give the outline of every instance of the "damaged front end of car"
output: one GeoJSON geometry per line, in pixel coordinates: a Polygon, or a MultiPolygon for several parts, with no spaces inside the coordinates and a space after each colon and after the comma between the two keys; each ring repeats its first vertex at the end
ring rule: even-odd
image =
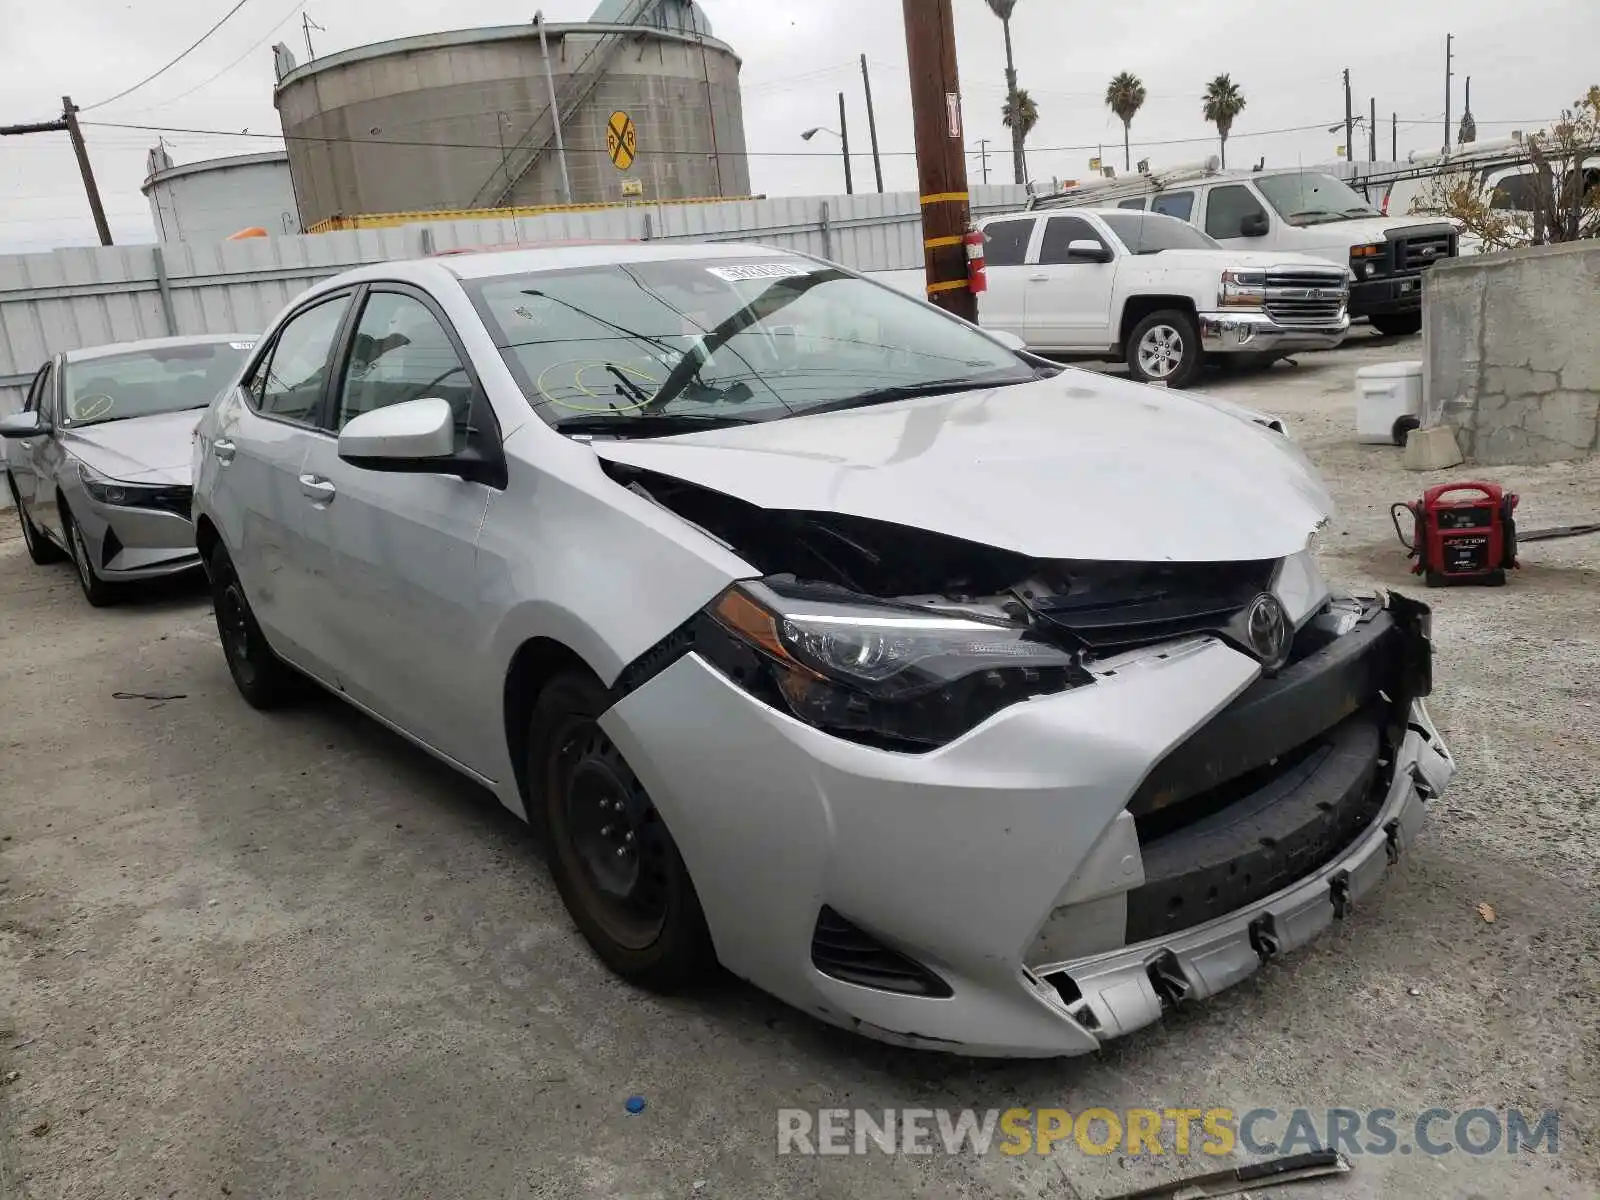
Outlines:
{"type": "MultiPolygon", "coordinates": [[[[1060,865],[1040,904],[1037,879],[969,877],[951,887],[1017,889],[1016,902],[988,906],[1033,916],[989,921],[996,944],[976,963],[978,904],[954,908],[942,928],[929,911],[948,902],[907,881],[900,897],[841,883],[837,863],[817,868],[808,921],[809,969],[826,979],[795,982],[766,967],[742,971],[734,932],[718,939],[728,965],[804,1008],[879,1038],[977,1053],[1073,1053],[1152,1022],[1167,1008],[1220,991],[1347,914],[1413,840],[1425,807],[1455,769],[1421,702],[1432,691],[1429,609],[1396,594],[1361,599],[1330,596],[1310,552],[1225,563],[1049,560],[853,514],[770,509],[645,468],[607,462],[610,476],[738,554],[758,575],[734,584],[624,672],[614,689],[619,704],[689,657],[784,719],[891,759],[888,766],[825,765],[831,838],[846,839],[845,794],[871,794],[858,775],[883,771],[895,800],[863,827],[850,858],[858,862],[919,810],[909,779],[937,798],[988,772],[1007,811],[1022,815],[1004,835],[1066,840],[1036,860],[1060,865]],[[1066,757],[1011,764],[1028,799],[1019,811],[1014,781],[997,775],[993,749],[1017,714],[1070,697],[1104,702],[1109,731],[1064,730],[1088,744],[1110,740],[1124,761],[1089,788],[1066,757]],[[896,1005],[961,1004],[999,987],[996,964],[1008,964],[1013,989],[1072,1025],[1079,1040],[975,1031],[962,1020],[896,1005]],[[1129,723],[1148,705],[1151,726],[1149,759],[1139,761],[1129,723]],[[1185,690],[1170,706],[1161,688],[1185,690]]],[[[924,853],[929,870],[973,861],[960,852],[924,853]]],[[[978,847],[995,832],[948,828],[946,837],[978,847]]],[[[900,846],[878,853],[889,872],[900,846]]]]}

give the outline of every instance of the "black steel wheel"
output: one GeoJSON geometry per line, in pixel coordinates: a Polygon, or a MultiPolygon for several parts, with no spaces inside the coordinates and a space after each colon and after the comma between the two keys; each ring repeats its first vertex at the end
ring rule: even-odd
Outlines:
{"type": "Polygon", "coordinates": [[[273,653],[253,615],[236,572],[224,548],[219,545],[213,553],[209,572],[215,617],[226,662],[239,692],[251,706],[263,710],[277,708],[297,696],[303,689],[303,678],[273,653]]]}
{"type": "Polygon", "coordinates": [[[38,565],[47,565],[58,562],[64,557],[58,546],[54,543],[35,526],[24,507],[14,480],[8,475],[7,482],[12,501],[17,510],[23,539],[31,560],[38,565]]]}
{"type": "Polygon", "coordinates": [[[606,690],[591,677],[577,673],[560,676],[544,688],[534,708],[529,741],[528,783],[548,835],[548,858],[561,896],[579,929],[603,961],[621,977],[652,990],[675,991],[700,983],[710,976],[715,960],[704,917],[684,862],[658,810],[616,746],[601,728],[598,720],[610,705],[606,690]]]}

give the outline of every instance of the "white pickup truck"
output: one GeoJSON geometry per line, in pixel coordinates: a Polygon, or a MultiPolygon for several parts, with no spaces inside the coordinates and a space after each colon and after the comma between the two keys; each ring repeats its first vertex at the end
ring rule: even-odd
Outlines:
{"type": "MultiPolygon", "coordinates": [[[[1241,356],[1259,365],[1298,350],[1336,347],[1349,331],[1350,270],[1305,254],[1227,249],[1183,220],[1148,212],[1075,208],[1068,212],[1031,212],[990,218],[980,224],[987,238],[988,290],[980,299],[980,325],[1020,337],[1032,351],[1055,356],[1125,360],[1134,379],[1182,388],[1194,380],[1209,355],[1241,356]]],[[[880,272],[873,277],[909,294],[925,294],[923,271],[880,272]]]]}

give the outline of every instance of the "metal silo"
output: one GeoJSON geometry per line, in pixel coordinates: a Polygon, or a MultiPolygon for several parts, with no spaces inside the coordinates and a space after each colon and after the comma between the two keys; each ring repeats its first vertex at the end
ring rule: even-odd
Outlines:
{"type": "Polygon", "coordinates": [[[739,82],[740,61],[730,46],[715,39],[703,12],[692,0],[605,0],[590,22],[543,25],[537,24],[447,32],[378,43],[296,64],[284,46],[277,49],[279,76],[275,99],[284,131],[301,219],[307,227],[337,215],[560,204],[567,202],[552,112],[558,110],[572,203],[605,203],[625,199],[624,182],[636,180],[649,200],[750,194],[739,82]],[[614,153],[619,142],[635,154],[614,153]]]}
{"type": "Polygon", "coordinates": [[[215,243],[251,226],[264,229],[271,235],[294,235],[300,232],[287,155],[280,151],[212,159],[177,165],[160,145],[147,154],[148,175],[140,189],[147,198],[160,242],[215,243]]]}

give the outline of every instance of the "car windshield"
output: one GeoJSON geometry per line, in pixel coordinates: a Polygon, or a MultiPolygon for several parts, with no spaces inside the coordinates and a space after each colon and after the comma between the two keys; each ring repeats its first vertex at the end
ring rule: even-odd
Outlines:
{"type": "Polygon", "coordinates": [[[1381,215],[1359,194],[1341,180],[1322,172],[1300,172],[1259,176],[1253,181],[1260,192],[1285,220],[1295,226],[1307,226],[1381,215]]]}
{"type": "Polygon", "coordinates": [[[232,380],[253,343],[242,341],[171,346],[68,363],[64,376],[66,402],[62,424],[79,428],[103,423],[206,407],[232,380]]]}
{"type": "Polygon", "coordinates": [[[1101,213],[1102,220],[1108,225],[1132,255],[1157,254],[1167,250],[1211,250],[1223,248],[1216,240],[1182,220],[1154,213],[1128,212],[1101,213]]]}
{"type": "Polygon", "coordinates": [[[1021,383],[1038,377],[1038,369],[985,335],[890,289],[812,260],[784,258],[679,260],[601,265],[565,271],[492,278],[468,285],[475,304],[531,405],[544,421],[566,431],[640,437],[675,432],[677,426],[748,423],[947,390],[1021,383]]]}

